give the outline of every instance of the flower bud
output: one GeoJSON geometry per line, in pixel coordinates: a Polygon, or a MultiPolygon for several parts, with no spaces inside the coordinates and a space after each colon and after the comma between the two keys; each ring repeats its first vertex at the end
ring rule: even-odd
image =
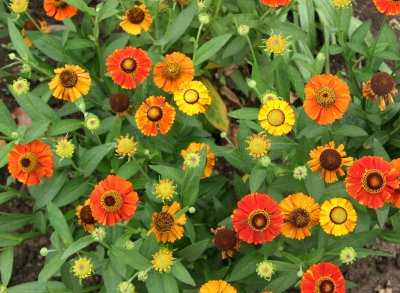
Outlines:
{"type": "Polygon", "coordinates": [[[259,263],[258,263],[256,267],[256,271],[259,276],[264,279],[269,281],[274,273],[275,271],[275,265],[272,263],[267,261],[263,261],[259,263]]]}
{"type": "Polygon", "coordinates": [[[33,70],[32,69],[31,65],[27,64],[23,64],[21,68],[21,73],[29,73],[33,70]]]}
{"type": "Polygon", "coordinates": [[[135,243],[133,241],[129,240],[127,240],[124,245],[124,248],[128,250],[131,250],[135,248],[135,243]]]}
{"type": "Polygon", "coordinates": [[[200,162],[201,159],[199,154],[195,152],[191,152],[187,154],[184,159],[184,164],[189,168],[195,168],[199,166],[200,162]]]}
{"type": "Polygon", "coordinates": [[[345,247],[341,250],[340,255],[340,259],[342,263],[348,265],[352,263],[356,260],[357,254],[353,247],[345,247]]]}
{"type": "Polygon", "coordinates": [[[199,20],[201,24],[205,25],[209,24],[210,20],[210,16],[206,13],[201,13],[198,17],[199,20]]]}
{"type": "Polygon", "coordinates": [[[190,214],[194,214],[196,212],[196,208],[194,207],[190,207],[188,210],[190,214]]]}
{"type": "Polygon", "coordinates": [[[11,136],[13,139],[18,139],[19,137],[19,136],[18,132],[13,132],[12,131],[11,136]]]}
{"type": "Polygon", "coordinates": [[[86,115],[85,122],[85,127],[90,130],[92,131],[97,130],[100,126],[100,121],[98,117],[95,114],[89,113],[86,115]]]}
{"type": "Polygon", "coordinates": [[[326,57],[324,53],[320,52],[316,55],[318,56],[316,57],[318,61],[325,61],[326,57]]]}
{"type": "Polygon", "coordinates": [[[106,236],[106,232],[104,228],[100,227],[98,228],[97,228],[91,232],[91,235],[95,241],[99,242],[104,240],[106,236]]]}
{"type": "Polygon", "coordinates": [[[257,85],[257,82],[255,80],[249,79],[247,82],[248,87],[252,89],[255,89],[257,85]]]}
{"type": "Polygon", "coordinates": [[[293,172],[293,178],[297,180],[304,180],[307,176],[307,168],[304,166],[299,166],[295,168],[293,172]]]}
{"type": "Polygon", "coordinates": [[[5,285],[1,284],[0,287],[0,293],[7,293],[8,291],[7,287],[5,285]]]}
{"type": "Polygon", "coordinates": [[[250,29],[249,26],[242,24],[237,28],[237,31],[240,36],[244,36],[248,35],[250,29]]]}
{"type": "Polygon", "coordinates": [[[221,132],[220,136],[222,139],[226,139],[227,138],[227,134],[224,130],[223,132],[221,132]]]}
{"type": "Polygon", "coordinates": [[[297,273],[297,277],[300,278],[302,278],[304,273],[301,267],[300,269],[297,273]]]}
{"type": "Polygon", "coordinates": [[[15,60],[16,58],[16,54],[15,53],[12,53],[8,54],[9,59],[11,60],[15,60]]]}
{"type": "Polygon", "coordinates": [[[118,285],[118,289],[120,293],[135,293],[135,287],[132,283],[125,281],[123,282],[122,282],[118,285]]]}
{"type": "Polygon", "coordinates": [[[261,167],[266,168],[271,165],[271,161],[270,157],[266,156],[260,158],[260,163],[261,167]]]}
{"type": "Polygon", "coordinates": [[[30,89],[30,83],[25,79],[21,77],[17,78],[19,79],[13,81],[12,89],[14,92],[15,93],[19,95],[23,95],[28,93],[30,89]]]}
{"type": "Polygon", "coordinates": [[[48,250],[46,247],[42,247],[40,251],[40,255],[44,257],[47,256],[49,251],[48,250]]]}
{"type": "Polygon", "coordinates": [[[145,271],[142,271],[138,272],[138,274],[137,279],[142,282],[145,282],[146,281],[148,277],[148,273],[145,271]]]}

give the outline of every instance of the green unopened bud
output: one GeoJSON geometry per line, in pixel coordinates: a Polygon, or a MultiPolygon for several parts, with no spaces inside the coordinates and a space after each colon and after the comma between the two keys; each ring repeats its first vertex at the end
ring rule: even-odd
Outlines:
{"type": "Polygon", "coordinates": [[[92,131],[97,130],[100,126],[100,121],[98,117],[94,114],[90,113],[88,113],[85,118],[85,127],[88,129],[92,131]]]}
{"type": "Polygon", "coordinates": [[[227,134],[224,130],[223,132],[221,132],[220,136],[222,139],[226,139],[227,138],[227,134]]]}
{"type": "Polygon", "coordinates": [[[237,28],[237,31],[240,36],[244,36],[248,35],[250,29],[249,26],[242,24],[237,28]]]}
{"type": "Polygon", "coordinates": [[[1,286],[0,284],[0,293],[7,293],[8,291],[6,286],[2,284],[1,286]]]}
{"type": "Polygon", "coordinates": [[[16,58],[16,54],[15,53],[12,53],[8,54],[9,59],[11,60],[15,60],[16,58]]]}
{"type": "Polygon", "coordinates": [[[135,248],[135,243],[133,241],[129,240],[127,240],[124,245],[124,248],[128,250],[131,250],[135,248]]]}
{"type": "Polygon", "coordinates": [[[307,168],[304,166],[299,166],[295,168],[293,172],[293,178],[297,180],[304,180],[307,176],[307,168]]]}
{"type": "Polygon", "coordinates": [[[274,100],[280,99],[279,98],[279,97],[276,93],[272,92],[268,92],[264,94],[261,99],[262,104],[264,104],[269,101],[274,100]]]}
{"type": "Polygon", "coordinates": [[[144,152],[143,152],[146,157],[151,157],[151,153],[149,149],[144,149],[144,152]]]}
{"type": "Polygon", "coordinates": [[[210,16],[206,13],[202,13],[200,14],[199,14],[198,18],[201,24],[205,25],[209,24],[210,20],[210,16]]]}
{"type": "Polygon", "coordinates": [[[137,279],[142,282],[146,282],[146,281],[148,277],[148,273],[145,271],[142,271],[138,272],[138,274],[137,279]]]}
{"type": "Polygon", "coordinates": [[[257,82],[255,80],[249,79],[247,82],[248,87],[252,89],[255,89],[257,85],[257,82]]]}
{"type": "Polygon", "coordinates": [[[346,247],[342,249],[340,253],[340,259],[342,263],[348,265],[352,263],[356,260],[357,254],[353,247],[346,247]]]}
{"type": "Polygon", "coordinates": [[[40,255],[44,257],[47,256],[49,251],[48,250],[46,247],[42,247],[40,251],[40,255]]]}
{"type": "Polygon", "coordinates": [[[98,228],[97,228],[91,232],[91,235],[95,241],[99,242],[104,240],[106,236],[106,232],[104,228],[100,227],[98,228]]]}
{"type": "Polygon", "coordinates": [[[325,61],[326,57],[324,53],[321,52],[317,54],[317,60],[320,61],[325,61]]]}
{"type": "Polygon", "coordinates": [[[13,139],[18,139],[19,137],[19,136],[18,132],[13,132],[12,131],[11,136],[13,139]]]}
{"type": "Polygon", "coordinates": [[[201,159],[199,154],[195,152],[191,152],[187,154],[184,159],[184,165],[185,165],[189,168],[195,168],[199,166],[200,162],[201,159]]]}
{"type": "Polygon", "coordinates": [[[300,278],[302,278],[304,273],[301,267],[300,269],[297,273],[297,277],[300,278]]]}
{"type": "Polygon", "coordinates": [[[27,64],[23,64],[21,68],[21,73],[29,73],[33,70],[32,69],[31,65],[27,64]]]}
{"type": "Polygon", "coordinates": [[[196,212],[196,208],[194,207],[190,207],[188,210],[190,214],[194,214],[196,212]]]}
{"type": "Polygon", "coordinates": [[[270,157],[266,156],[260,158],[260,163],[261,167],[267,168],[268,167],[271,165],[271,161],[270,157]]]}
{"type": "Polygon", "coordinates": [[[123,282],[122,282],[118,285],[118,289],[120,293],[135,293],[135,287],[132,283],[125,281],[123,282]]]}
{"type": "Polygon", "coordinates": [[[259,263],[258,263],[256,267],[256,271],[259,276],[264,279],[269,281],[274,273],[275,271],[275,265],[272,263],[267,261],[263,261],[259,263]]]}

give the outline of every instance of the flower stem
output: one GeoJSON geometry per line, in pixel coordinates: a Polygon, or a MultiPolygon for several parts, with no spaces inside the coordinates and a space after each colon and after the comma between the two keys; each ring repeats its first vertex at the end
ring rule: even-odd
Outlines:
{"type": "Polygon", "coordinates": [[[36,21],[31,15],[28,11],[25,11],[25,14],[34,25],[38,31],[42,31],[41,27],[40,27],[36,21]]]}
{"type": "Polygon", "coordinates": [[[246,36],[245,36],[251,51],[253,58],[255,63],[257,63],[257,61],[255,53],[249,37],[247,34],[246,36]]]}
{"type": "Polygon", "coordinates": [[[384,19],[383,19],[378,33],[373,43],[371,53],[369,60],[369,67],[371,67],[373,56],[381,34],[382,32],[387,19],[387,16],[385,15],[384,19]]]}
{"type": "Polygon", "coordinates": [[[196,54],[198,47],[198,45],[201,33],[203,26],[203,24],[201,23],[198,30],[196,39],[194,45],[193,59],[193,63],[196,63],[194,62],[196,58],[196,54]]]}

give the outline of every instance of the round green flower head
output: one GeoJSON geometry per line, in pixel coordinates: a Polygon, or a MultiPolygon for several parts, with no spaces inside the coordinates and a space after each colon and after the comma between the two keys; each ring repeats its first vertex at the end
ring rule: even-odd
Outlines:
{"type": "Polygon", "coordinates": [[[30,89],[30,83],[25,79],[21,77],[20,76],[17,80],[13,81],[12,89],[14,92],[15,93],[19,95],[23,95],[28,93],[30,89]]]}
{"type": "Polygon", "coordinates": [[[95,241],[99,242],[104,240],[106,236],[106,232],[104,228],[100,227],[98,228],[97,228],[91,232],[91,235],[92,237],[95,241]]]}
{"type": "Polygon", "coordinates": [[[294,169],[293,174],[294,179],[299,180],[304,180],[307,176],[307,168],[304,166],[299,166],[294,169]]]}
{"type": "Polygon", "coordinates": [[[266,261],[261,261],[263,262],[258,263],[256,269],[257,274],[262,278],[269,281],[270,279],[271,281],[272,276],[276,270],[274,264],[270,262],[266,261]]]}
{"type": "Polygon", "coordinates": [[[340,253],[340,259],[342,263],[348,265],[352,263],[356,260],[357,254],[353,247],[346,247],[342,249],[340,253]]]}
{"type": "Polygon", "coordinates": [[[135,293],[135,287],[132,283],[125,281],[123,282],[121,282],[118,286],[118,292],[123,293],[135,293]]]}
{"type": "Polygon", "coordinates": [[[142,282],[146,282],[146,281],[148,277],[148,273],[145,271],[142,271],[138,272],[138,274],[137,279],[142,282]]]}

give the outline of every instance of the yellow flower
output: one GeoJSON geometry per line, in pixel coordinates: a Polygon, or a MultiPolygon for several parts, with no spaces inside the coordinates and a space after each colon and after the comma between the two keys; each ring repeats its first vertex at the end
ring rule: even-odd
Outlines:
{"type": "Polygon", "coordinates": [[[342,263],[347,265],[351,264],[356,260],[357,254],[353,247],[344,247],[341,251],[339,255],[340,259],[342,263]]]}
{"type": "Polygon", "coordinates": [[[160,180],[158,184],[155,185],[155,193],[157,197],[162,199],[164,200],[168,199],[166,200],[172,199],[175,193],[176,186],[173,183],[173,182],[167,179],[163,180],[160,180]]]}
{"type": "Polygon", "coordinates": [[[336,236],[340,236],[345,235],[351,232],[355,229],[357,218],[357,214],[354,208],[351,203],[347,199],[343,198],[332,198],[324,202],[321,207],[320,220],[320,224],[323,229],[326,233],[331,234],[336,236]]]}
{"type": "Polygon", "coordinates": [[[30,88],[30,83],[25,79],[21,77],[20,76],[17,80],[13,81],[12,89],[16,94],[21,95],[26,94],[29,92],[30,88]]]}
{"type": "Polygon", "coordinates": [[[181,84],[178,90],[174,92],[174,100],[179,109],[180,110],[190,116],[195,114],[204,113],[206,112],[207,106],[211,104],[211,97],[206,86],[202,82],[198,81],[188,81],[181,84]]]}
{"type": "Polygon", "coordinates": [[[71,272],[77,277],[81,280],[82,280],[92,275],[93,271],[93,266],[90,260],[91,259],[89,259],[85,257],[80,257],[80,258],[74,261],[74,265],[71,268],[71,272]]]}
{"type": "Polygon", "coordinates": [[[137,35],[141,33],[141,30],[147,31],[151,25],[153,21],[148,9],[145,4],[139,6],[135,6],[127,11],[123,17],[120,25],[122,29],[130,34],[137,35]]]}
{"type": "Polygon", "coordinates": [[[15,13],[23,13],[27,10],[29,2],[29,0],[12,0],[10,4],[10,9],[15,13]]]}
{"type": "Polygon", "coordinates": [[[92,131],[97,130],[100,126],[100,120],[95,114],[89,113],[85,115],[85,127],[90,130],[92,131]]]}
{"type": "Polygon", "coordinates": [[[66,158],[72,158],[72,157],[74,153],[75,146],[74,145],[71,141],[66,139],[61,139],[63,140],[58,141],[56,146],[56,150],[55,151],[57,155],[63,159],[66,158]]]}
{"type": "Polygon", "coordinates": [[[158,252],[153,255],[153,258],[152,262],[154,270],[158,271],[159,272],[166,272],[170,271],[171,267],[172,267],[174,258],[173,259],[172,251],[166,248],[160,248],[158,252]]]}
{"type": "Polygon", "coordinates": [[[332,0],[333,5],[337,8],[341,8],[349,6],[353,3],[352,2],[351,0],[332,0]]]}
{"type": "Polygon", "coordinates": [[[246,139],[246,144],[247,142],[248,146],[246,149],[253,158],[258,158],[266,156],[271,147],[271,142],[265,135],[258,133],[260,134],[254,134],[246,139]]]}
{"type": "Polygon", "coordinates": [[[274,264],[270,262],[266,261],[261,261],[263,262],[258,263],[256,267],[256,271],[259,276],[260,277],[264,279],[269,281],[276,270],[274,264]]]}
{"type": "Polygon", "coordinates": [[[237,290],[232,286],[230,284],[223,280],[211,280],[201,286],[199,293],[237,293],[237,290]]]}
{"type": "Polygon", "coordinates": [[[215,156],[213,152],[211,150],[210,146],[204,143],[196,143],[194,142],[189,145],[187,149],[181,151],[181,155],[184,160],[183,170],[185,170],[189,167],[196,167],[197,162],[198,162],[195,153],[199,157],[198,155],[203,148],[204,147],[206,147],[207,154],[206,155],[206,165],[201,176],[202,180],[204,178],[210,177],[212,174],[213,169],[215,165],[215,156]]]}
{"type": "Polygon", "coordinates": [[[115,147],[116,151],[116,153],[122,157],[129,156],[127,157],[131,157],[136,151],[137,142],[135,142],[133,137],[129,137],[128,133],[125,137],[123,136],[122,136],[118,139],[116,139],[117,143],[115,147]]]}
{"type": "Polygon", "coordinates": [[[262,127],[269,133],[276,136],[280,136],[289,133],[292,129],[295,122],[295,115],[293,110],[290,105],[286,102],[282,100],[271,100],[264,103],[261,108],[258,115],[258,119],[262,127]]]}
{"type": "Polygon", "coordinates": [[[286,39],[283,36],[279,35],[272,34],[265,42],[265,45],[268,52],[272,54],[272,53],[276,55],[282,55],[286,49],[287,43],[286,39]]]}

